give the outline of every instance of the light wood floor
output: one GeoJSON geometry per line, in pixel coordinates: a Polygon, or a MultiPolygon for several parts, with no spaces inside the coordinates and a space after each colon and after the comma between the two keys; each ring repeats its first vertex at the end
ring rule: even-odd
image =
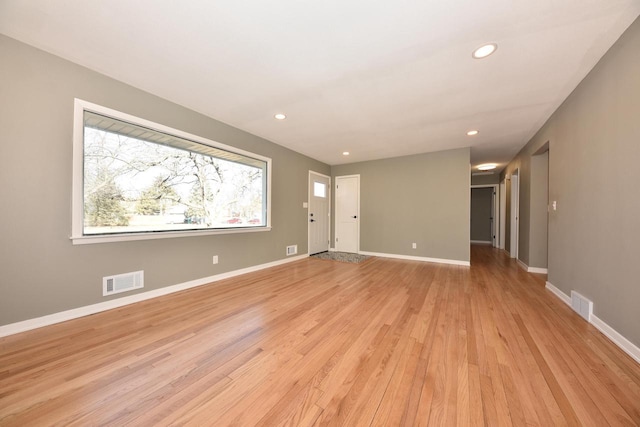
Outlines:
{"type": "Polygon", "coordinates": [[[544,289],[544,276],[527,274],[499,251],[486,247],[472,247],[472,268],[376,258],[359,265],[308,259],[92,316],[0,339],[0,426],[75,425],[265,425],[323,426],[398,425],[640,425],[640,366],[544,289]]]}

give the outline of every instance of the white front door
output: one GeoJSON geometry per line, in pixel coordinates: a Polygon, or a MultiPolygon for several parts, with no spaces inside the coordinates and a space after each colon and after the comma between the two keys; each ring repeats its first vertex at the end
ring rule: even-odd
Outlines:
{"type": "Polygon", "coordinates": [[[308,217],[309,253],[310,255],[322,252],[328,251],[329,247],[330,233],[330,223],[329,219],[330,209],[330,200],[331,178],[327,176],[310,171],[309,174],[309,194],[308,217]]]}
{"type": "Polygon", "coordinates": [[[335,247],[337,251],[355,253],[359,253],[359,224],[360,220],[359,205],[359,199],[360,175],[353,175],[351,176],[336,177],[336,238],[335,247]]]}

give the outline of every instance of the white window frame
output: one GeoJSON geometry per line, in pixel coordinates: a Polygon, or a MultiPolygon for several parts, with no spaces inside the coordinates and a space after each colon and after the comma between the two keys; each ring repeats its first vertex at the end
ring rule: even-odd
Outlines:
{"type": "Polygon", "coordinates": [[[74,102],[73,153],[72,204],[72,233],[70,238],[74,245],[113,242],[159,239],[194,236],[271,231],[271,192],[272,159],[166,126],[76,98],[74,102]],[[169,134],[205,145],[243,155],[266,162],[267,175],[266,218],[265,226],[257,227],[193,230],[168,231],[156,232],[118,233],[106,235],[84,235],[84,111],[89,111],[169,134]]]}

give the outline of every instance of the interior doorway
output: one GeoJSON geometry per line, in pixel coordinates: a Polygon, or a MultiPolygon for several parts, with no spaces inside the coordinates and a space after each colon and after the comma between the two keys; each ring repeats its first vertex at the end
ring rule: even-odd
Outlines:
{"type": "Polygon", "coordinates": [[[471,185],[470,239],[472,244],[484,244],[496,247],[497,245],[498,229],[497,224],[499,208],[498,209],[497,185],[471,185]]]}
{"type": "Polygon", "coordinates": [[[349,176],[341,176],[335,178],[336,189],[335,198],[336,202],[335,235],[335,247],[336,251],[355,253],[359,253],[360,215],[360,175],[351,175],[349,176]]]}
{"type": "Polygon", "coordinates": [[[308,200],[308,251],[309,255],[328,251],[330,239],[330,214],[331,192],[331,177],[311,171],[309,171],[308,200]]]}
{"type": "Polygon", "coordinates": [[[530,199],[530,216],[529,259],[528,265],[530,269],[535,269],[535,272],[546,273],[548,265],[548,224],[550,207],[549,206],[549,144],[548,142],[532,155],[531,160],[530,199]]]}

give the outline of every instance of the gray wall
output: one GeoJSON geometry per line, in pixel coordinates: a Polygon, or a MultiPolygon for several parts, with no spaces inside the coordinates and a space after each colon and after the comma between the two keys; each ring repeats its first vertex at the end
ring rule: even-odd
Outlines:
{"type": "Polygon", "coordinates": [[[508,166],[505,173],[521,167],[521,223],[527,231],[521,235],[520,248],[527,249],[527,256],[538,248],[528,248],[536,242],[530,240],[530,195],[532,155],[549,142],[549,201],[557,201],[558,210],[549,213],[548,250],[548,280],[568,295],[574,289],[594,302],[594,313],[636,345],[640,345],[640,285],[640,199],[638,195],[640,146],[640,20],[636,20],[508,166]]]}
{"type": "Polygon", "coordinates": [[[495,173],[490,175],[473,175],[472,173],[471,180],[471,185],[488,185],[499,184],[500,175],[499,173],[495,173]]]}
{"type": "Polygon", "coordinates": [[[469,261],[469,243],[470,175],[469,170],[470,152],[468,148],[433,153],[333,166],[332,173],[334,181],[336,176],[360,174],[361,209],[360,214],[360,250],[381,253],[469,261]],[[417,249],[412,249],[412,242],[417,243],[417,249]]]}
{"type": "Polygon", "coordinates": [[[470,222],[470,239],[473,241],[477,241],[492,242],[492,221],[491,216],[492,210],[493,188],[490,187],[486,188],[471,188],[471,195],[470,222]]]}
{"type": "Polygon", "coordinates": [[[108,300],[101,295],[102,276],[140,270],[145,270],[145,291],[285,258],[285,245],[297,244],[299,253],[307,252],[307,213],[302,204],[307,198],[308,169],[329,175],[330,167],[267,141],[6,37],[0,35],[0,163],[1,192],[0,229],[0,325],[6,324],[108,300]],[[180,238],[73,246],[69,238],[71,231],[72,138],[73,105],[76,97],[262,155],[273,158],[272,231],[268,232],[180,238]],[[211,256],[217,254],[221,259],[219,265],[212,265],[211,256]]]}

